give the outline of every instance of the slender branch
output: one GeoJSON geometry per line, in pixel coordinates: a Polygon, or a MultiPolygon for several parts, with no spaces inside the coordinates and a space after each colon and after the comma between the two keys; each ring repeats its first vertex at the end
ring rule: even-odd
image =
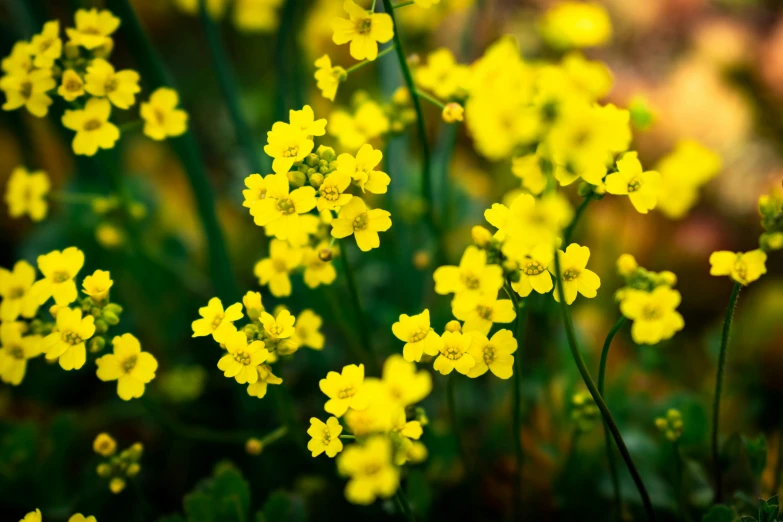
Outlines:
{"type": "MultiPolygon", "coordinates": [[[[607,457],[614,494],[617,513],[617,520],[621,520],[622,506],[622,500],[620,483],[610,433],[606,423],[604,423],[604,432],[607,457]]],[[[617,332],[620,330],[627,320],[624,316],[621,316],[609,332],[603,346],[600,361],[597,387],[599,393],[603,398],[604,392],[606,366],[609,352],[612,341],[617,332]]]]}
{"type": "Polygon", "coordinates": [[[47,197],[51,200],[67,204],[88,205],[92,205],[95,199],[108,197],[98,194],[76,193],[69,193],[58,191],[55,191],[48,193],[47,197]]]}
{"type": "Polygon", "coordinates": [[[240,96],[235,76],[230,66],[230,60],[220,39],[219,31],[207,8],[207,0],[199,0],[200,16],[212,60],[213,67],[216,72],[221,91],[234,127],[235,136],[244,152],[245,160],[253,172],[263,172],[257,148],[253,138],[253,133],[239,105],[240,96]]]}
{"type": "Polygon", "coordinates": [[[346,74],[349,75],[357,70],[370,63],[374,62],[379,58],[386,55],[395,49],[395,43],[392,43],[384,49],[379,52],[375,60],[364,60],[357,63],[345,70],[346,74]]]}
{"type": "Polygon", "coordinates": [[[378,372],[377,362],[373,354],[371,340],[368,325],[365,319],[353,271],[347,257],[347,250],[345,242],[340,241],[340,250],[339,257],[341,258],[347,285],[355,311],[361,339],[366,358],[368,365],[372,371],[378,372]]]}
{"type": "Polygon", "coordinates": [[[353,435],[347,434],[342,434],[338,436],[340,437],[338,438],[343,439],[354,440],[357,438],[353,435]]]}
{"type": "Polygon", "coordinates": [[[566,303],[562,281],[561,262],[557,250],[554,255],[557,286],[559,294],[561,313],[569,348],[582,378],[592,397],[601,412],[605,422],[613,437],[640,494],[648,519],[654,522],[655,514],[649,496],[643,482],[617,426],[608,408],[591,377],[578,347],[568,306],[566,303]]]}
{"type": "Polygon", "coordinates": [[[414,4],[416,2],[413,0],[406,0],[392,5],[392,9],[396,9],[414,4]]]}
{"type": "Polygon", "coordinates": [[[425,99],[442,110],[445,106],[445,104],[436,98],[429,94],[424,91],[416,89],[416,94],[425,99]]]}
{"type": "Polygon", "coordinates": [[[720,404],[727,351],[728,347],[731,327],[734,312],[742,285],[735,282],[730,298],[724,321],[719,356],[713,405],[713,412],[711,441],[712,447],[712,457],[715,476],[715,499],[716,503],[722,502],[723,497],[722,484],[723,480],[722,473],[722,465],[720,461],[719,440],[718,442],[719,428],[720,404]]]}
{"type": "Polygon", "coordinates": [[[134,131],[140,129],[143,125],[144,122],[141,120],[135,120],[126,122],[118,126],[119,129],[122,134],[134,131]]]}
{"type": "Polygon", "coordinates": [[[595,198],[592,192],[585,197],[576,210],[572,220],[564,230],[563,239],[563,246],[567,247],[570,243],[574,230],[586,208],[590,202],[595,198]]]}
{"type": "Polygon", "coordinates": [[[514,337],[516,338],[518,347],[514,357],[513,388],[513,429],[516,464],[514,501],[515,519],[521,520],[522,514],[522,489],[523,451],[521,433],[522,418],[521,407],[521,394],[522,348],[524,332],[524,321],[519,299],[507,281],[503,287],[506,293],[512,301],[516,312],[516,316],[514,337]]]}

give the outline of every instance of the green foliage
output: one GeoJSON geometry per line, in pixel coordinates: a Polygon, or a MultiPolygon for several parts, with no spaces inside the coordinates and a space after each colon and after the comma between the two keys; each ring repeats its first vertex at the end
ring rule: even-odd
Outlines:
{"type": "Polygon", "coordinates": [[[263,509],[256,514],[256,522],[275,522],[279,521],[296,522],[302,522],[306,520],[306,515],[302,505],[296,501],[294,497],[288,493],[283,491],[276,491],[270,495],[263,507],[263,509]]]}
{"type": "Polygon", "coordinates": [[[738,517],[733,508],[721,504],[713,506],[702,518],[702,522],[734,522],[738,517]]]}
{"type": "Polygon", "coordinates": [[[752,473],[756,478],[760,477],[766,465],[767,457],[767,444],[766,439],[762,433],[756,437],[752,439],[742,435],[742,440],[748,459],[752,473]]]}
{"type": "MultiPolygon", "coordinates": [[[[201,481],[194,490],[183,498],[183,505],[187,522],[245,522],[249,520],[250,504],[250,494],[249,485],[240,472],[230,462],[222,462],[216,466],[212,477],[201,481]]],[[[170,522],[176,522],[182,518],[170,517],[170,522]]]]}

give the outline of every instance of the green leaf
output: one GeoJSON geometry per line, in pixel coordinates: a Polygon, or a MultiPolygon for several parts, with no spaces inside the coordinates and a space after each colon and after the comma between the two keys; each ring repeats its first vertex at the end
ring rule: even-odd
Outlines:
{"type": "Polygon", "coordinates": [[[742,441],[746,449],[751,469],[755,477],[759,477],[766,466],[767,458],[767,441],[762,433],[755,438],[751,439],[742,435],[742,441]]]}
{"type": "Polygon", "coordinates": [[[723,505],[714,505],[703,517],[701,522],[734,522],[737,518],[736,512],[730,507],[723,505]]]}
{"type": "Polygon", "coordinates": [[[766,501],[760,498],[759,513],[759,522],[775,522],[779,513],[778,496],[774,496],[766,501]]]}
{"type": "Polygon", "coordinates": [[[239,471],[231,463],[219,463],[215,470],[212,491],[213,498],[216,504],[215,510],[221,522],[227,522],[235,520],[239,522],[245,522],[249,519],[250,499],[249,485],[244,479],[239,471]]]}
{"type": "Polygon", "coordinates": [[[215,512],[212,499],[210,495],[199,491],[190,493],[184,497],[183,502],[184,509],[188,522],[217,522],[217,518],[215,512]]]}

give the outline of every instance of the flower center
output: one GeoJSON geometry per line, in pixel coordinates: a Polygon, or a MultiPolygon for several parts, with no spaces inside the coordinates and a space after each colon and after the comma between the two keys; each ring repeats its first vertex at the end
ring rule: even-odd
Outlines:
{"type": "Polygon", "coordinates": [[[132,355],[123,361],[122,366],[125,372],[128,373],[132,371],[135,367],[137,362],[137,357],[136,355],[132,355]]]}
{"type": "Polygon", "coordinates": [[[480,279],[471,273],[461,273],[461,279],[466,288],[473,290],[479,288],[480,284],[480,279]]]}
{"type": "Polygon", "coordinates": [[[112,76],[106,80],[104,88],[107,93],[107,94],[113,92],[117,89],[118,85],[116,78],[112,76]]]}
{"type": "Polygon", "coordinates": [[[325,198],[328,201],[336,201],[340,197],[340,193],[336,186],[330,185],[326,185],[321,187],[321,197],[325,198]]]}
{"type": "Polygon", "coordinates": [[[331,434],[329,428],[325,428],[323,432],[322,438],[322,442],[323,444],[328,446],[330,444],[331,440],[331,434]]]}
{"type": "Polygon", "coordinates": [[[353,221],[353,226],[354,230],[363,230],[367,228],[368,222],[368,216],[366,212],[364,212],[356,217],[353,221]]]}
{"type": "Polygon", "coordinates": [[[82,28],[78,31],[82,33],[82,34],[91,35],[99,35],[101,34],[99,29],[96,25],[91,27],[86,27],[82,28]]]}
{"type": "Polygon", "coordinates": [[[289,215],[295,213],[295,206],[293,201],[289,198],[284,198],[279,200],[278,199],[277,208],[284,214],[289,215]]]}
{"type": "Polygon", "coordinates": [[[63,331],[61,335],[62,341],[69,345],[74,346],[79,344],[83,342],[83,340],[76,332],[70,331],[63,331]]]}
{"type": "Polygon", "coordinates": [[[299,149],[299,145],[294,145],[284,149],[283,153],[283,157],[289,158],[292,157],[296,157],[298,153],[299,149]]]}
{"type": "Polygon", "coordinates": [[[271,326],[267,329],[267,333],[272,337],[277,337],[283,333],[283,328],[276,324],[271,326]]]}
{"type": "Polygon", "coordinates": [[[733,264],[733,271],[738,279],[745,280],[747,276],[747,265],[743,260],[739,259],[733,264]]]}
{"type": "Polygon", "coordinates": [[[70,277],[69,273],[64,271],[58,271],[53,274],[52,278],[55,283],[62,283],[67,281],[71,278],[70,277]]]}
{"type": "Polygon", "coordinates": [[[32,82],[26,81],[21,83],[19,91],[21,95],[24,99],[28,99],[32,96],[33,87],[32,82]]]}
{"type": "Polygon", "coordinates": [[[348,386],[343,388],[339,390],[337,395],[339,399],[345,399],[350,398],[354,396],[356,392],[355,388],[351,385],[348,386]]]}
{"type": "Polygon", "coordinates": [[[357,26],[357,30],[361,35],[365,35],[370,33],[372,25],[372,22],[370,18],[366,18],[361,21],[357,26]]]}
{"type": "Polygon", "coordinates": [[[476,311],[479,316],[484,319],[491,320],[493,309],[489,307],[483,305],[479,305],[476,307],[476,311]]]}
{"type": "Polygon", "coordinates": [[[563,274],[563,279],[566,281],[571,281],[575,279],[580,275],[580,271],[572,268],[566,270],[563,274]]]}
{"type": "Polygon", "coordinates": [[[98,129],[101,128],[102,124],[101,120],[96,119],[93,119],[86,121],[83,126],[84,131],[93,131],[98,129]]]}
{"type": "Polygon", "coordinates": [[[252,363],[251,359],[251,355],[243,350],[238,350],[233,356],[234,360],[238,362],[243,365],[247,366],[252,363]]]}
{"type": "Polygon", "coordinates": [[[663,314],[659,307],[649,304],[643,307],[641,314],[643,319],[651,321],[653,320],[657,320],[661,318],[663,314]]]}
{"type": "Polygon", "coordinates": [[[414,343],[418,342],[426,338],[430,330],[428,329],[420,328],[411,335],[408,342],[414,343]]]}
{"type": "Polygon", "coordinates": [[[166,117],[165,113],[161,110],[159,109],[155,109],[154,113],[155,119],[159,125],[164,125],[165,123],[166,117]]]}
{"type": "Polygon", "coordinates": [[[288,269],[287,265],[285,261],[281,259],[273,259],[273,266],[276,272],[287,273],[288,269]]]}
{"type": "Polygon", "coordinates": [[[80,91],[82,87],[82,85],[79,81],[75,80],[71,80],[66,83],[65,87],[67,91],[76,92],[80,91]]]}
{"type": "Polygon", "coordinates": [[[450,360],[456,360],[462,357],[463,353],[458,346],[453,345],[447,346],[445,344],[440,354],[450,360]]]}
{"type": "Polygon", "coordinates": [[[633,178],[628,182],[627,189],[629,193],[632,193],[638,191],[641,187],[641,182],[638,178],[633,178]]]}
{"type": "Polygon", "coordinates": [[[220,313],[215,315],[211,323],[212,330],[214,330],[218,328],[222,322],[224,317],[224,313],[220,313]]]}
{"type": "Polygon", "coordinates": [[[11,357],[17,360],[23,360],[25,359],[24,355],[24,351],[21,345],[13,345],[5,348],[6,353],[11,357]]]}
{"type": "Polygon", "coordinates": [[[488,365],[492,364],[495,359],[495,348],[489,343],[484,349],[483,356],[484,362],[488,365]]]}
{"type": "Polygon", "coordinates": [[[539,262],[535,260],[530,260],[524,265],[524,270],[525,275],[530,276],[535,276],[540,274],[545,271],[545,267],[539,262]]]}
{"type": "Polygon", "coordinates": [[[25,293],[25,289],[22,287],[12,287],[9,291],[7,297],[9,299],[18,299],[23,297],[25,293]]]}

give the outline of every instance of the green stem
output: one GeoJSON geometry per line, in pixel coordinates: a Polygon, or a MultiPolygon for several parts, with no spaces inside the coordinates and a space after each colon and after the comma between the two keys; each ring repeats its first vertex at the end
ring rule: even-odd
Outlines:
{"type": "Polygon", "coordinates": [[[121,133],[122,134],[135,131],[142,127],[144,123],[142,120],[134,120],[132,121],[123,123],[118,126],[121,133]]]}
{"type": "Polygon", "coordinates": [[[367,322],[364,316],[362,307],[353,271],[348,260],[346,244],[344,241],[340,241],[340,251],[339,256],[342,261],[343,269],[359,327],[360,336],[365,354],[365,358],[368,365],[368,369],[374,372],[378,372],[377,362],[373,355],[371,339],[367,322]]]}
{"type": "Polygon", "coordinates": [[[522,310],[528,308],[523,308],[517,295],[507,281],[504,286],[505,292],[513,302],[516,313],[515,330],[514,335],[518,345],[514,358],[513,387],[513,426],[516,464],[514,501],[515,520],[522,520],[522,490],[523,452],[521,433],[522,426],[521,395],[522,348],[524,332],[524,322],[522,310]]]}
{"type": "MultiPolygon", "coordinates": [[[[194,194],[197,209],[204,230],[208,250],[210,271],[214,292],[228,303],[239,301],[240,293],[232,271],[222,231],[217,218],[213,197],[213,189],[209,181],[192,131],[188,130],[184,135],[169,140],[184,167],[194,194]]],[[[123,22],[128,45],[138,64],[141,74],[152,89],[172,85],[161,59],[144,30],[129,0],[108,0],[107,5],[123,22]]]]}
{"type": "Polygon", "coordinates": [[[69,193],[57,191],[49,193],[47,196],[50,200],[68,204],[85,205],[92,205],[95,199],[107,197],[99,194],[75,193],[69,193]]]}
{"type": "Polygon", "coordinates": [[[676,472],[675,482],[678,496],[678,500],[683,518],[686,522],[690,522],[691,518],[686,499],[687,498],[683,487],[683,476],[684,470],[683,461],[678,442],[674,440],[673,447],[675,462],[675,474],[676,472]]]}
{"type": "Polygon", "coordinates": [[[416,94],[430,102],[442,110],[445,106],[445,104],[436,98],[429,94],[424,91],[416,89],[416,94]]]}
{"type": "Polygon", "coordinates": [[[396,9],[414,4],[416,2],[413,0],[408,0],[395,4],[392,5],[392,9],[396,9]]]}
{"type": "Polygon", "coordinates": [[[727,351],[729,340],[732,321],[738,298],[742,285],[735,282],[730,298],[724,321],[719,356],[714,397],[711,441],[712,447],[712,457],[715,476],[715,497],[716,503],[722,502],[723,498],[722,484],[723,480],[718,441],[720,408],[720,404],[727,351]]]}
{"type": "Polygon", "coordinates": [[[379,58],[389,53],[395,49],[395,44],[393,43],[384,49],[379,52],[375,60],[364,60],[357,63],[345,70],[347,76],[359,69],[370,63],[374,62],[379,58]]]}
{"type": "MultiPolygon", "coordinates": [[[[400,34],[400,28],[396,21],[391,0],[383,0],[384,10],[392,19],[394,34],[394,41],[401,71],[406,85],[410,94],[417,119],[417,129],[422,155],[422,168],[421,197],[427,205],[427,212],[428,224],[436,240],[440,243],[442,239],[435,214],[431,175],[431,161],[424,116],[411,71],[408,65],[400,34]]],[[[443,255],[442,246],[439,244],[439,255],[443,255]]]]}
{"type": "Polygon", "coordinates": [[[589,193],[584,199],[577,208],[572,220],[564,230],[563,239],[563,247],[567,247],[570,243],[574,230],[589,203],[594,199],[593,193],[589,193]]]}
{"type": "Polygon", "coordinates": [[[649,520],[655,521],[655,514],[649,496],[643,482],[617,426],[607,406],[599,392],[586,366],[578,347],[568,306],[565,300],[562,278],[560,257],[556,249],[554,255],[557,286],[559,295],[561,313],[569,348],[582,378],[592,397],[601,412],[605,422],[612,435],[639,492],[649,520]]]}
{"type": "Polygon", "coordinates": [[[279,427],[266,435],[260,439],[262,448],[265,448],[269,445],[279,440],[285,436],[288,432],[288,427],[284,425],[279,427]]]}
{"type": "Polygon", "coordinates": [[[254,141],[252,131],[244,116],[239,104],[240,97],[235,76],[230,67],[230,60],[220,39],[219,31],[207,8],[207,0],[199,0],[200,17],[209,48],[213,67],[216,72],[219,85],[233,124],[236,138],[244,152],[245,160],[252,171],[258,173],[262,172],[261,164],[256,145],[254,141]]]}
{"type": "Polygon", "coordinates": [[[347,434],[342,434],[338,436],[340,437],[338,438],[343,439],[354,440],[357,438],[353,435],[347,434]]]}
{"type": "Polygon", "coordinates": [[[401,487],[398,487],[397,491],[395,494],[395,499],[399,509],[409,522],[415,522],[415,517],[413,513],[409,503],[401,487]]]}
{"type": "MultiPolygon", "coordinates": [[[[622,506],[622,498],[618,472],[615,460],[614,451],[611,441],[611,435],[605,422],[604,429],[606,451],[615,500],[615,505],[617,512],[617,520],[621,520],[622,506]]],[[[609,352],[612,341],[617,332],[620,330],[627,320],[624,316],[621,316],[609,332],[603,346],[600,361],[597,387],[599,394],[603,397],[604,393],[606,366],[609,352]]]]}

